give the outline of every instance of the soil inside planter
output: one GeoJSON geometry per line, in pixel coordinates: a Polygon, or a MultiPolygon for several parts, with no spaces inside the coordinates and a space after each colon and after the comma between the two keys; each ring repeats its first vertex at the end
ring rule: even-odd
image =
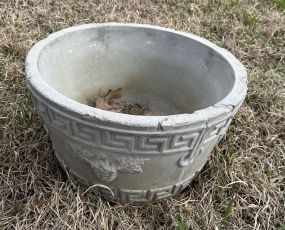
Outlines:
{"type": "Polygon", "coordinates": [[[100,89],[98,93],[94,98],[94,96],[89,98],[87,104],[90,106],[101,109],[109,111],[127,114],[136,115],[145,115],[158,116],[167,115],[167,113],[162,111],[159,109],[152,106],[148,104],[137,102],[133,102],[133,99],[126,96],[124,96],[122,87],[114,90],[110,88],[107,92],[103,93],[102,93],[100,89]]]}

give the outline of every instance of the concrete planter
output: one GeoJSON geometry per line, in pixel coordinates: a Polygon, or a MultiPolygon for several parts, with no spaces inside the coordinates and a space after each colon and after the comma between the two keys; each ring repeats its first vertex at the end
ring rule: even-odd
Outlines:
{"type": "Polygon", "coordinates": [[[194,35],[154,26],[144,25],[107,23],[83,25],[62,30],[51,35],[34,46],[29,53],[26,60],[26,79],[36,107],[51,138],[57,158],[68,172],[86,186],[96,185],[105,185],[97,187],[104,197],[115,201],[126,202],[143,202],[159,200],[176,194],[186,187],[204,165],[214,145],[223,137],[233,117],[243,101],[246,94],[247,85],[245,68],[232,54],[208,41],[194,35]],[[88,106],[88,100],[96,95],[99,90],[121,87],[125,90],[127,99],[150,104],[168,115],[152,116],[137,116],[105,111],[88,106]]]}

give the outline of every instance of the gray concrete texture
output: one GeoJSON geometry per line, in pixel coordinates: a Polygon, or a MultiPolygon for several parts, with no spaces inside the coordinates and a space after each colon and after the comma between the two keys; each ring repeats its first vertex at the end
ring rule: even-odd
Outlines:
{"type": "Polygon", "coordinates": [[[224,136],[231,121],[245,97],[247,88],[246,72],[244,67],[232,54],[208,41],[195,35],[155,26],[132,24],[107,23],[103,24],[90,24],[71,27],[52,34],[35,45],[26,57],[26,80],[37,110],[50,136],[56,156],[66,171],[77,180],[87,186],[97,185],[96,189],[105,197],[113,201],[126,202],[149,202],[172,196],[184,189],[202,168],[215,144],[224,136]],[[130,115],[101,110],[87,105],[88,101],[96,96],[100,90],[113,89],[123,87],[125,101],[147,104],[157,109],[158,113],[152,116],[130,115]]]}

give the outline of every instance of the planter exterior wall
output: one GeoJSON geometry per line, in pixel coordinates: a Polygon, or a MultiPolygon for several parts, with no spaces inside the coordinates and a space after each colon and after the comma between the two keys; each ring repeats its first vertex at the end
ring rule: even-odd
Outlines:
{"type": "Polygon", "coordinates": [[[162,28],[144,25],[113,24],[96,24],[73,27],[54,34],[66,33],[86,27],[109,26],[123,26],[153,28],[158,30],[169,31],[194,39],[214,49],[222,55],[232,67],[235,74],[235,84],[229,95],[222,100],[213,105],[190,114],[182,114],[167,116],[135,116],[113,113],[92,108],[69,99],[54,90],[41,79],[39,72],[36,68],[39,55],[42,49],[53,37],[48,38],[42,41],[33,48],[26,59],[26,72],[27,84],[38,112],[50,136],[57,159],[70,175],[87,186],[97,185],[97,190],[108,199],[121,202],[146,202],[155,201],[175,195],[185,188],[202,168],[206,162],[213,147],[225,134],[231,121],[241,104],[246,94],[246,72],[242,65],[228,52],[201,38],[188,34],[162,28]]]}

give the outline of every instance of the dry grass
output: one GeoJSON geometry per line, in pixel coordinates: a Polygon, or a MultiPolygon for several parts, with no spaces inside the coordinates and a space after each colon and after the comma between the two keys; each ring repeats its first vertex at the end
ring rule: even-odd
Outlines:
{"type": "Polygon", "coordinates": [[[252,0],[210,1],[186,0],[140,0],[105,1],[95,0],[68,0],[64,1],[48,0],[0,0],[0,166],[0,229],[176,229],[285,229],[285,90],[285,0],[252,0]],[[155,24],[191,32],[204,37],[230,50],[246,65],[249,75],[249,91],[245,103],[237,115],[227,135],[215,149],[203,171],[187,189],[175,198],[140,207],[125,206],[109,203],[91,192],[84,193],[84,188],[71,183],[57,164],[52,154],[50,142],[35,111],[25,85],[24,76],[24,59],[28,50],[35,42],[56,30],[77,24],[106,21],[130,22],[155,24]]]}

